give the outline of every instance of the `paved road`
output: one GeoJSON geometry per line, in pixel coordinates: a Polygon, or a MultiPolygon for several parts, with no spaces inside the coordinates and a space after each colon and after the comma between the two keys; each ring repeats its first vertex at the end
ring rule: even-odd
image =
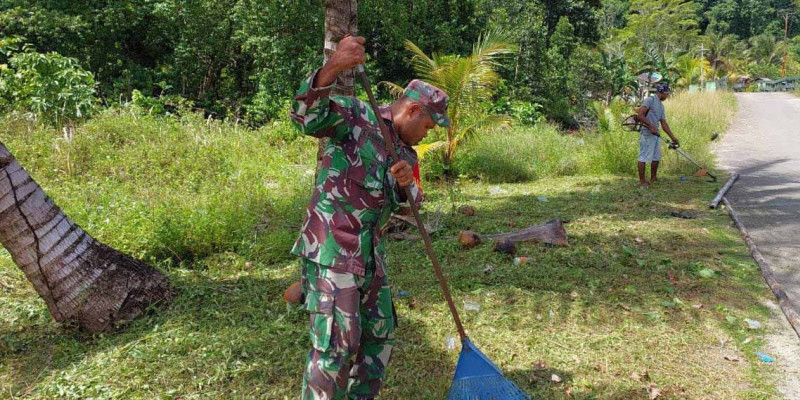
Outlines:
{"type": "MultiPolygon", "coordinates": [[[[740,177],[727,196],[753,239],[774,271],[777,279],[794,303],[800,305],[800,97],[785,93],[742,93],[736,95],[739,103],[739,111],[729,130],[715,149],[720,167],[732,173],[740,173],[740,177]]],[[[800,399],[800,379],[797,374],[785,370],[788,382],[784,382],[781,389],[786,399],[800,399]]],[[[796,361],[798,339],[784,322],[784,333],[778,335],[795,350],[779,346],[775,350],[796,361]]]]}
{"type": "Polygon", "coordinates": [[[727,195],[752,237],[771,266],[790,297],[796,304],[800,304],[800,97],[785,93],[744,93],[736,95],[739,102],[739,112],[731,127],[715,150],[721,167],[731,172],[740,173],[740,178],[727,195]]]}

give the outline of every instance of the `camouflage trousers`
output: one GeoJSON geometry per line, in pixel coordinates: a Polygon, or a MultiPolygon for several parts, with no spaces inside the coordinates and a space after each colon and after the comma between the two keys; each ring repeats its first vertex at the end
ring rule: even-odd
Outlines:
{"type": "Polygon", "coordinates": [[[306,294],[306,308],[309,312],[310,338],[312,348],[308,356],[303,377],[302,400],[373,399],[379,393],[395,341],[396,318],[387,277],[376,277],[374,266],[368,269],[363,277],[355,274],[328,268],[301,257],[303,289],[306,294]]]}

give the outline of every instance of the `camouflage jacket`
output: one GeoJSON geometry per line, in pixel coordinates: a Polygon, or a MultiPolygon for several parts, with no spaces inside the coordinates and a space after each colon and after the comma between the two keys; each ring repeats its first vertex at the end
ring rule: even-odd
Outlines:
{"type": "MultiPolygon", "coordinates": [[[[367,268],[375,266],[377,276],[384,276],[386,267],[384,230],[392,214],[406,198],[396,184],[396,180],[388,170],[394,161],[390,159],[374,113],[369,104],[352,97],[330,96],[331,86],[313,88],[312,83],[316,76],[316,72],[303,82],[295,98],[291,114],[292,122],[306,135],[329,138],[317,177],[315,189],[308,206],[304,223],[292,253],[323,265],[363,276],[367,268]]],[[[416,151],[400,140],[393,128],[391,112],[388,106],[379,109],[393,138],[397,154],[413,167],[417,161],[416,151]]],[[[418,204],[422,201],[422,192],[414,184],[411,190],[414,202],[418,204]]]]}

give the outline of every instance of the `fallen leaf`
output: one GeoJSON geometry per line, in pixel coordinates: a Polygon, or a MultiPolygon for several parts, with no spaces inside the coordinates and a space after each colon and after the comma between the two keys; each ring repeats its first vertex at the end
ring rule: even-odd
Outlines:
{"type": "Polygon", "coordinates": [[[572,291],[570,294],[571,299],[575,300],[578,299],[579,295],[576,291],[572,291]]]}
{"type": "Polygon", "coordinates": [[[636,381],[641,381],[642,377],[636,372],[632,372],[630,375],[630,378],[636,381]]]}
{"type": "Polygon", "coordinates": [[[650,400],[654,400],[661,396],[661,392],[660,389],[658,389],[654,383],[652,383],[647,386],[643,387],[648,393],[649,394],[649,398],[650,400]]]}
{"type": "Polygon", "coordinates": [[[581,359],[577,356],[573,356],[573,361],[575,364],[579,364],[581,363],[581,359]]]}
{"type": "Polygon", "coordinates": [[[560,383],[562,382],[562,378],[558,375],[556,374],[552,374],[551,376],[551,380],[556,383],[560,383]]]}
{"type": "Polygon", "coordinates": [[[644,240],[642,238],[638,237],[637,236],[634,240],[635,242],[640,244],[644,243],[644,240]]]}
{"type": "Polygon", "coordinates": [[[700,309],[704,308],[704,305],[702,304],[693,304],[691,307],[696,309],[700,309]]]}
{"type": "Polygon", "coordinates": [[[671,388],[671,392],[675,395],[679,397],[685,398],[686,396],[686,392],[684,388],[675,386],[671,388]]]}
{"type": "Polygon", "coordinates": [[[534,363],[534,369],[536,370],[540,370],[548,368],[544,360],[540,359],[535,365],[534,363]]]}
{"type": "Polygon", "coordinates": [[[650,393],[650,399],[653,400],[658,399],[656,398],[660,397],[660,389],[656,388],[652,388],[649,393],[650,393]]]}
{"type": "Polygon", "coordinates": [[[572,388],[570,387],[566,387],[564,391],[566,396],[569,398],[573,397],[572,396],[572,388]]]}
{"type": "Polygon", "coordinates": [[[459,212],[464,215],[471,216],[475,214],[475,210],[474,207],[467,205],[463,205],[458,208],[458,212],[459,212]]]}
{"type": "Polygon", "coordinates": [[[739,357],[731,356],[724,356],[724,359],[731,362],[738,362],[741,361],[737,358],[739,357]]]}
{"type": "Polygon", "coordinates": [[[607,371],[607,367],[605,364],[601,363],[597,363],[594,368],[598,371],[602,373],[606,373],[607,371]]]}

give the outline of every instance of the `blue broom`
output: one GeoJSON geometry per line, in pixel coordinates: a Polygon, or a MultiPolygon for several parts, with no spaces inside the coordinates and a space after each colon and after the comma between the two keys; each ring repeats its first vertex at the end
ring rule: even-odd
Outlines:
{"type": "MultiPolygon", "coordinates": [[[[452,314],[462,342],[462,348],[454,375],[453,382],[447,396],[447,400],[529,400],[531,399],[512,382],[504,377],[500,369],[475,347],[466,335],[456,308],[451,297],[448,286],[435,255],[430,238],[421,219],[417,205],[414,201],[409,186],[404,189],[419,230],[445,298],[452,314]]],[[[359,77],[366,92],[392,159],[398,160],[393,141],[380,115],[377,103],[371,90],[371,86],[365,72],[363,65],[357,67],[359,77]]]]}

